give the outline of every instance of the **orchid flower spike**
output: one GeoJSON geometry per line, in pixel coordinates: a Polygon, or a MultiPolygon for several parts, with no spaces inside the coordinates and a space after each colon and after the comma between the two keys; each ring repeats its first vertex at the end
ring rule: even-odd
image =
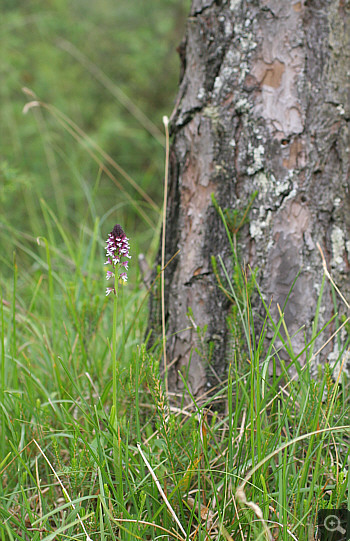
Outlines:
{"type": "MultiPolygon", "coordinates": [[[[106,260],[105,265],[110,265],[113,270],[107,270],[106,276],[107,280],[117,278],[126,282],[127,280],[128,261],[131,257],[129,254],[129,240],[126,236],[124,231],[118,223],[109,234],[106,243],[106,260]]],[[[106,288],[106,293],[107,297],[112,291],[116,295],[115,286],[106,288]]]]}

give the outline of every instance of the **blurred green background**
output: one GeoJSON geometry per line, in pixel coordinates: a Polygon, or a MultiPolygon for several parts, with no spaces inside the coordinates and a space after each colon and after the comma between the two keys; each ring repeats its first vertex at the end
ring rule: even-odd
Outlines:
{"type": "Polygon", "coordinates": [[[38,250],[36,238],[41,235],[60,246],[64,242],[58,231],[60,223],[68,237],[80,235],[82,230],[91,232],[98,221],[102,237],[107,234],[116,222],[121,223],[130,237],[137,234],[137,243],[147,251],[151,245],[154,251],[159,230],[159,209],[161,205],[164,162],[164,141],[162,117],[171,114],[176,94],[179,74],[179,61],[176,49],[183,35],[190,1],[186,0],[44,0],[1,0],[0,116],[1,122],[0,166],[1,192],[0,252],[2,273],[12,275],[13,250],[26,268],[33,264],[33,255],[38,250]],[[137,191],[123,175],[121,168],[152,198],[154,204],[137,191]],[[32,101],[41,103],[40,107],[27,107],[27,114],[23,114],[23,106],[32,101]],[[96,143],[110,158],[95,148],[96,143]]]}

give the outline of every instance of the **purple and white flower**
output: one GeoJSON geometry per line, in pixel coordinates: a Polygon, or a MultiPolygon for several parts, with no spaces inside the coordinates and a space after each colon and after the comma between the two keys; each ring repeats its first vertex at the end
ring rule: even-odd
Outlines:
{"type": "MultiPolygon", "coordinates": [[[[113,270],[107,270],[106,276],[107,280],[117,277],[119,279],[127,283],[128,258],[130,260],[129,249],[129,240],[126,236],[121,226],[118,223],[109,234],[106,243],[106,253],[107,257],[105,265],[110,265],[113,270]]],[[[116,294],[115,287],[108,287],[106,290],[107,297],[112,291],[116,294]]]]}

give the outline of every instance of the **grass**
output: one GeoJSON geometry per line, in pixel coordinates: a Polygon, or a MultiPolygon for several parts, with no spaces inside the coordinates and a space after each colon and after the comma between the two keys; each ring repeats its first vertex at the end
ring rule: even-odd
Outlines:
{"type": "MultiPolygon", "coordinates": [[[[148,349],[145,337],[148,295],[136,266],[137,255],[147,239],[152,260],[161,228],[149,223],[145,234],[128,230],[128,210],[134,208],[145,224],[147,203],[140,192],[130,203],[130,195],[122,210],[117,204],[100,217],[94,206],[100,180],[100,176],[93,187],[79,179],[88,205],[82,203],[82,192],[75,186],[69,198],[70,209],[79,209],[72,222],[67,200],[56,204],[60,217],[39,192],[37,202],[30,210],[30,223],[27,228],[15,227],[8,217],[0,229],[5,271],[1,294],[0,447],[0,540],[84,540],[187,539],[200,540],[313,539],[318,509],[349,507],[349,383],[345,373],[334,376],[330,365],[320,366],[316,374],[311,373],[312,360],[317,356],[313,343],[319,333],[318,316],[323,303],[321,290],[310,343],[305,345],[305,366],[293,351],[281,310],[280,320],[274,323],[267,309],[265,322],[258,321],[252,308],[252,297],[260,294],[256,274],[242,270],[236,251],[236,241],[219,206],[213,201],[225,225],[232,251],[234,273],[229,273],[220,257],[211,259],[220,290],[232,301],[228,325],[232,346],[227,359],[227,378],[208,395],[192,397],[184,378],[185,397],[170,403],[160,374],[162,367],[162,340],[148,349]],[[117,314],[113,317],[113,302],[104,296],[104,240],[116,221],[122,223],[130,240],[132,256],[128,286],[120,288],[117,314]],[[291,377],[288,368],[279,356],[282,341],[298,378],[291,377]],[[118,387],[118,416],[113,415],[113,391],[118,387]],[[272,340],[266,340],[267,328],[272,332],[272,340]],[[282,374],[278,376],[277,365],[281,364],[282,374]]],[[[44,106],[74,132],[78,141],[88,143],[91,157],[106,162],[101,150],[93,146],[72,122],[44,106]]],[[[102,165],[98,174],[113,177],[114,164],[107,159],[110,169],[102,165]]],[[[338,368],[349,341],[339,353],[338,368]]]]}

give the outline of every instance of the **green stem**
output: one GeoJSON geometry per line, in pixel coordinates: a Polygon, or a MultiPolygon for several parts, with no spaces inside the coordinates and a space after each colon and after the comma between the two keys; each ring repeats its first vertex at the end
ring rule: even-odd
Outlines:
{"type": "Polygon", "coordinates": [[[113,312],[113,318],[112,341],[112,369],[113,383],[112,387],[113,393],[113,408],[115,417],[115,421],[114,426],[117,426],[118,416],[118,403],[119,393],[117,377],[117,342],[116,338],[117,332],[117,318],[118,296],[118,271],[116,268],[114,286],[115,290],[113,312]]]}
{"type": "Polygon", "coordinates": [[[13,286],[12,311],[12,321],[13,325],[12,336],[12,350],[13,372],[13,385],[14,389],[18,389],[18,372],[17,363],[14,361],[17,357],[17,348],[16,325],[16,295],[17,287],[18,269],[16,259],[16,255],[14,251],[13,256],[13,265],[14,269],[13,286]]]}
{"type": "Polygon", "coordinates": [[[113,396],[111,416],[111,425],[113,432],[113,450],[114,466],[116,475],[119,498],[120,503],[123,501],[123,486],[122,469],[119,424],[119,384],[117,374],[117,319],[118,297],[119,276],[118,267],[115,268],[115,277],[114,286],[115,290],[113,310],[112,348],[112,373],[113,381],[112,388],[113,396]]]}

